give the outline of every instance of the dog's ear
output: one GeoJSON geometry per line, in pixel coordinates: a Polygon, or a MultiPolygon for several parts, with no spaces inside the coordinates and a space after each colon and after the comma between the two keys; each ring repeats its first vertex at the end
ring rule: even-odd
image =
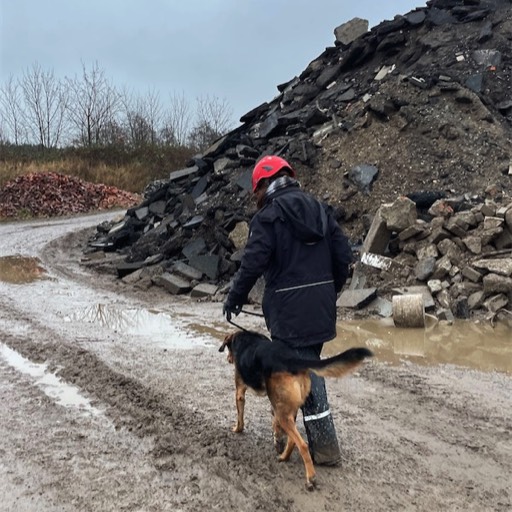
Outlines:
{"type": "Polygon", "coordinates": [[[219,352],[224,352],[224,351],[226,347],[230,348],[229,347],[232,342],[235,335],[236,334],[230,334],[226,335],[222,344],[220,348],[219,347],[219,352]]]}

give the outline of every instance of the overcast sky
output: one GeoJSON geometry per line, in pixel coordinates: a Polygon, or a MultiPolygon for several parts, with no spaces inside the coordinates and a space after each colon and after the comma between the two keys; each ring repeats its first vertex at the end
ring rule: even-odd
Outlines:
{"type": "Polygon", "coordinates": [[[152,90],[158,91],[163,102],[172,93],[182,93],[192,102],[199,96],[214,96],[226,100],[232,108],[234,120],[263,102],[271,100],[277,93],[276,86],[301,73],[325,48],[334,44],[334,28],[355,17],[368,19],[371,27],[398,14],[404,14],[426,2],[419,0],[103,0],[0,0],[0,85],[10,77],[21,78],[25,70],[37,63],[45,70],[53,70],[57,77],[80,75],[82,61],[89,69],[96,61],[113,84],[143,93],[152,90]]]}

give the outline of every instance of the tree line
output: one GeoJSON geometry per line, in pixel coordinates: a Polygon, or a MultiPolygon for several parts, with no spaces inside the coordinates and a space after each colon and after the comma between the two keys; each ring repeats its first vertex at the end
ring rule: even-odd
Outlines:
{"type": "Polygon", "coordinates": [[[196,98],[192,104],[183,93],[171,92],[166,100],[162,100],[159,92],[150,89],[146,94],[134,93],[126,87],[116,87],[97,62],[89,67],[82,63],[81,73],[72,77],[59,78],[50,70],[44,69],[36,62],[24,71],[21,77],[10,76],[0,87],[0,145],[35,145],[46,149],[68,147],[86,148],[101,147],[123,147],[133,149],[162,146],[187,148],[199,152],[233,127],[232,109],[225,99],[207,95],[196,98]]]}

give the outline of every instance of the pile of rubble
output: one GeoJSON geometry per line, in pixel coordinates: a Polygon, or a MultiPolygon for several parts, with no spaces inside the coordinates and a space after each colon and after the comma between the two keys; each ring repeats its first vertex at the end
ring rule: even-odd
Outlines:
{"type": "Polygon", "coordinates": [[[425,309],[434,312],[439,319],[451,320],[455,317],[468,319],[476,312],[482,312],[492,319],[512,301],[512,197],[499,195],[496,190],[489,190],[488,195],[494,195],[494,199],[482,200],[476,197],[463,197],[436,200],[426,211],[406,197],[400,197],[392,203],[381,206],[374,217],[370,229],[362,247],[360,260],[356,266],[348,289],[343,292],[338,301],[338,306],[355,309],[366,308],[382,316],[391,316],[393,308],[389,298],[396,294],[417,293],[422,295],[425,309]]]}
{"type": "MultiPolygon", "coordinates": [[[[406,196],[419,208],[430,208],[437,198],[477,197],[485,205],[485,190],[510,191],[512,178],[512,0],[431,0],[426,6],[368,29],[367,21],[356,19],[335,28],[336,41],[295,78],[278,87],[279,95],[242,116],[241,125],[191,160],[187,168],[171,172],[169,179],[151,184],[144,193],[144,201],[127,211],[124,219],[115,225],[100,225],[87,250],[106,252],[119,277],[143,287],[161,285],[173,293],[213,296],[223,290],[238,267],[250,219],[255,210],[250,200],[250,176],[255,162],[264,154],[278,154],[291,162],[304,188],[331,205],[356,250],[360,249],[380,205],[393,202],[398,196],[406,196]]],[[[399,254],[413,256],[402,239],[388,227],[392,235],[388,246],[395,261],[399,254]]],[[[410,237],[428,239],[441,221],[425,216],[423,230],[410,237]]],[[[468,265],[451,260],[453,285],[468,265]]],[[[483,253],[488,253],[491,241],[485,235],[481,242],[483,253]]],[[[479,236],[477,225],[468,224],[469,236],[479,236]]],[[[448,242],[434,241],[437,251],[445,251],[448,242]]],[[[467,246],[448,237],[465,255],[467,246]]],[[[393,274],[398,283],[405,271],[402,267],[393,274]]],[[[444,223],[455,229],[444,217],[442,230],[452,233],[444,223]]],[[[455,236],[465,240],[459,229],[455,236]]]]}
{"type": "Polygon", "coordinates": [[[67,215],[114,208],[127,208],[140,202],[140,195],[123,191],[112,186],[89,183],[75,177],[52,172],[46,173],[31,173],[22,175],[7,183],[0,191],[0,218],[33,217],[45,217],[67,215]]]}

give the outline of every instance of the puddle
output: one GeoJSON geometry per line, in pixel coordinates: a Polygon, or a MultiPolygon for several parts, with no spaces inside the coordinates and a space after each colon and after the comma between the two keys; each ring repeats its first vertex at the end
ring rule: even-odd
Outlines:
{"type": "Polygon", "coordinates": [[[0,257],[0,280],[12,284],[25,284],[33,282],[44,277],[46,270],[42,267],[39,259],[34,257],[29,257],[17,255],[0,257]]]}
{"type": "Polygon", "coordinates": [[[187,332],[179,326],[179,320],[166,313],[141,309],[123,309],[101,304],[97,304],[64,319],[68,322],[86,322],[100,325],[108,328],[116,333],[144,337],[148,342],[160,345],[167,348],[189,349],[211,345],[212,341],[206,334],[208,333],[194,334],[187,332]]]}
{"type": "Polygon", "coordinates": [[[394,327],[393,322],[389,320],[348,321],[338,324],[338,335],[336,339],[326,344],[324,350],[324,355],[330,355],[357,345],[365,345],[372,350],[379,360],[397,364],[408,361],[423,365],[451,364],[483,371],[496,371],[512,374],[512,328],[503,323],[499,323],[493,328],[490,324],[458,321],[451,326],[441,323],[425,329],[402,329],[394,327]]]}
{"type": "Polygon", "coordinates": [[[91,405],[90,400],[80,394],[80,390],[76,387],[62,381],[59,377],[52,373],[47,371],[47,366],[43,364],[34,363],[24,357],[16,351],[4,344],[0,342],[0,354],[7,363],[18,371],[35,379],[35,384],[49,397],[54,400],[60,405],[65,407],[78,409],[82,413],[95,416],[102,414],[100,410],[91,405]]]}

